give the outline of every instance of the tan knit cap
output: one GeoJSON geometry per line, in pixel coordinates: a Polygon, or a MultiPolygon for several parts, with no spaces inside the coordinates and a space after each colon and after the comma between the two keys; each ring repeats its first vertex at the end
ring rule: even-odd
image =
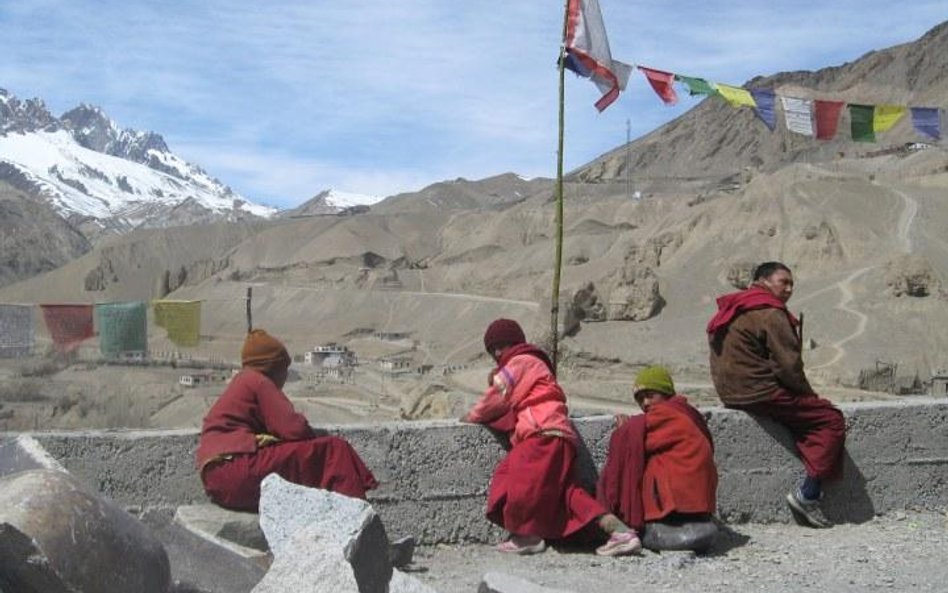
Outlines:
{"type": "Polygon", "coordinates": [[[265,331],[261,329],[254,329],[247,335],[241,351],[241,358],[243,367],[257,370],[265,373],[278,368],[286,368],[290,366],[291,359],[283,343],[271,336],[265,331]]]}

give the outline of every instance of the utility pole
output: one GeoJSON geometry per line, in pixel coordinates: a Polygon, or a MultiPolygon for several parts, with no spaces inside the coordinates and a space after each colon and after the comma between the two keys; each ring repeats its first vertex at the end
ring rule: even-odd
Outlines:
{"type": "Polygon", "coordinates": [[[626,123],[626,182],[627,198],[631,199],[632,195],[631,190],[631,141],[630,137],[631,133],[630,120],[628,117],[626,123]]]}

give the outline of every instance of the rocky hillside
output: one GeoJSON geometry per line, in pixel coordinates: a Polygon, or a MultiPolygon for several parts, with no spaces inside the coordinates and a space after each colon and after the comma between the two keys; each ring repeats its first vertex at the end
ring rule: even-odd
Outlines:
{"type": "Polygon", "coordinates": [[[90,250],[90,242],[76,229],[49,207],[5,183],[0,182],[0,287],[59,267],[90,250]]]}

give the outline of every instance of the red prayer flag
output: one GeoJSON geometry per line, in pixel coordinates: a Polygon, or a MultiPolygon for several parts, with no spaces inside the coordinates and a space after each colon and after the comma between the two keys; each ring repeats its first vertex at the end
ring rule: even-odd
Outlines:
{"type": "Polygon", "coordinates": [[[674,78],[674,74],[641,66],[637,66],[641,70],[654,90],[665,104],[672,105],[677,104],[678,98],[673,86],[674,78]]]}
{"type": "Polygon", "coordinates": [[[57,305],[41,304],[40,307],[47,327],[54,345],[60,352],[72,352],[85,340],[94,335],[93,318],[93,305],[57,305]]]}
{"type": "Polygon", "coordinates": [[[839,115],[844,105],[842,101],[813,100],[816,123],[816,138],[823,140],[830,140],[834,138],[836,134],[839,119],[839,115]]]}

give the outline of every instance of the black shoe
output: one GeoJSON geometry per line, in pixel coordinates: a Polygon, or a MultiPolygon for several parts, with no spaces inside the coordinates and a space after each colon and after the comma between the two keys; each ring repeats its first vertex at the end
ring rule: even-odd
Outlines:
{"type": "Polygon", "coordinates": [[[398,568],[402,568],[412,563],[413,559],[413,555],[416,543],[415,538],[411,536],[407,536],[391,542],[389,548],[389,559],[393,567],[398,568]]]}
{"type": "Polygon", "coordinates": [[[815,528],[830,528],[834,524],[826,518],[819,505],[819,500],[806,500],[799,491],[799,488],[787,494],[786,500],[789,507],[794,518],[798,524],[815,528]]]}

